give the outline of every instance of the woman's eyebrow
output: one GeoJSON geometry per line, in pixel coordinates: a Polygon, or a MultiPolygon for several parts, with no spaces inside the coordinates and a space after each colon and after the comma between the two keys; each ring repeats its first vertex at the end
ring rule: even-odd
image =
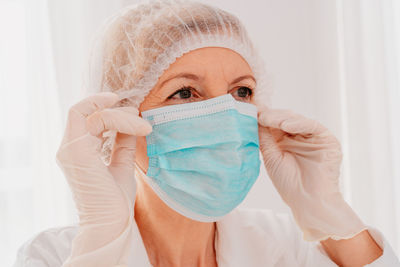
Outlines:
{"type": "Polygon", "coordinates": [[[241,76],[235,79],[230,83],[233,84],[245,79],[252,79],[256,84],[256,79],[251,75],[243,75],[245,76],[241,76]]]}
{"type": "Polygon", "coordinates": [[[174,75],[172,76],[163,81],[160,85],[160,88],[167,82],[173,79],[178,78],[184,78],[191,79],[196,81],[200,79],[197,75],[190,73],[180,73],[176,75],[174,75]]]}
{"type": "MultiPolygon", "coordinates": [[[[164,84],[169,81],[176,78],[184,78],[191,79],[197,81],[200,79],[197,75],[190,73],[178,73],[180,74],[173,75],[170,77],[169,77],[166,79],[161,83],[159,88],[163,87],[164,84]]],[[[252,79],[255,83],[256,81],[256,79],[251,75],[243,75],[233,80],[231,83],[232,84],[239,82],[242,80],[247,79],[252,79]]]]}

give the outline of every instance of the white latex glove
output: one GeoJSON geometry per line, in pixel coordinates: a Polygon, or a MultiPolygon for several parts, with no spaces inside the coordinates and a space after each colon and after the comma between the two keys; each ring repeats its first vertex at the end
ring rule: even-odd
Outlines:
{"type": "Polygon", "coordinates": [[[303,233],[304,241],[319,241],[331,238],[336,240],[350,238],[367,228],[357,215],[345,201],[340,191],[339,184],[340,167],[342,159],[341,145],[334,135],[326,128],[316,121],[295,113],[291,110],[277,109],[271,109],[267,107],[261,107],[258,113],[260,148],[265,166],[269,176],[281,197],[290,208],[296,221],[303,233]]]}
{"type": "Polygon", "coordinates": [[[79,214],[79,231],[72,243],[72,250],[69,257],[63,265],[65,267],[92,267],[111,267],[124,262],[126,255],[122,255],[129,241],[130,228],[133,218],[134,199],[136,192],[136,183],[134,175],[134,169],[136,142],[136,136],[145,136],[152,131],[151,125],[145,120],[138,116],[138,110],[133,107],[125,107],[109,108],[118,101],[118,95],[108,92],[104,92],[87,97],[70,108],[64,137],[56,156],[58,164],[63,171],[70,187],[79,214]],[[110,166],[106,166],[101,159],[100,152],[103,141],[102,132],[108,130],[114,130],[118,132],[110,166]]]}

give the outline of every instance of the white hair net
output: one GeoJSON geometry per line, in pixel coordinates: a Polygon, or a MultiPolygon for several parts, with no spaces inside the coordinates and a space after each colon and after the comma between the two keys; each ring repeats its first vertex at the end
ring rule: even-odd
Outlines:
{"type": "MultiPolygon", "coordinates": [[[[105,91],[110,91],[118,94],[121,100],[117,106],[131,105],[138,108],[145,97],[155,85],[162,74],[174,61],[185,53],[203,47],[222,47],[231,49],[241,55],[247,62],[252,70],[258,84],[254,91],[253,100],[256,105],[269,105],[271,91],[267,84],[267,78],[263,62],[249,38],[246,30],[238,18],[230,13],[215,7],[194,1],[174,0],[151,0],[135,5],[127,6],[111,17],[107,19],[96,35],[90,57],[88,77],[84,88],[87,94],[105,91]]],[[[108,166],[116,132],[107,132],[102,136],[108,136],[103,146],[103,159],[108,166]]]]}

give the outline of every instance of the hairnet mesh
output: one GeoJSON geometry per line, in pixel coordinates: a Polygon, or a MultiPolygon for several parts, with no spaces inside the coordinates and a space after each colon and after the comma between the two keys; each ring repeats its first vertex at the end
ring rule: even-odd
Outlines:
{"type": "MultiPolygon", "coordinates": [[[[106,20],[96,35],[90,57],[88,72],[88,81],[85,81],[85,93],[90,94],[105,91],[110,91],[118,94],[121,100],[117,105],[122,106],[128,105],[138,107],[148,93],[153,88],[164,71],[178,58],[189,51],[204,47],[223,47],[231,49],[241,55],[247,62],[252,70],[258,84],[254,91],[253,100],[256,105],[269,105],[271,91],[268,86],[266,72],[262,61],[251,41],[246,30],[237,17],[228,12],[213,6],[194,1],[174,0],[151,0],[134,5],[127,6],[106,20]]],[[[109,150],[110,140],[106,140],[105,145],[109,150]]],[[[105,133],[111,137],[115,137],[115,133],[105,133]]],[[[108,161],[111,152],[107,152],[108,161]]]]}
{"type": "Polygon", "coordinates": [[[266,75],[263,63],[256,51],[248,36],[247,32],[237,17],[221,9],[198,2],[178,0],[159,0],[146,2],[125,7],[106,21],[97,34],[90,60],[89,79],[85,89],[87,93],[92,93],[104,91],[111,91],[116,93],[129,104],[138,107],[144,98],[155,85],[162,74],[177,58],[192,50],[203,47],[223,47],[232,49],[241,55],[251,67],[257,81],[257,87],[254,93],[254,100],[256,104],[268,104],[270,92],[266,82],[266,75]]]}

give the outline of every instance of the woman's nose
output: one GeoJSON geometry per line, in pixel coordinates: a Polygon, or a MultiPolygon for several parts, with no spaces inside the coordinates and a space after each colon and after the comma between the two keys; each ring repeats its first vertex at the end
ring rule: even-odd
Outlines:
{"type": "Polygon", "coordinates": [[[228,83],[225,81],[222,81],[218,82],[213,82],[213,84],[212,85],[207,87],[205,91],[205,97],[208,99],[224,95],[228,93],[228,83]]]}

